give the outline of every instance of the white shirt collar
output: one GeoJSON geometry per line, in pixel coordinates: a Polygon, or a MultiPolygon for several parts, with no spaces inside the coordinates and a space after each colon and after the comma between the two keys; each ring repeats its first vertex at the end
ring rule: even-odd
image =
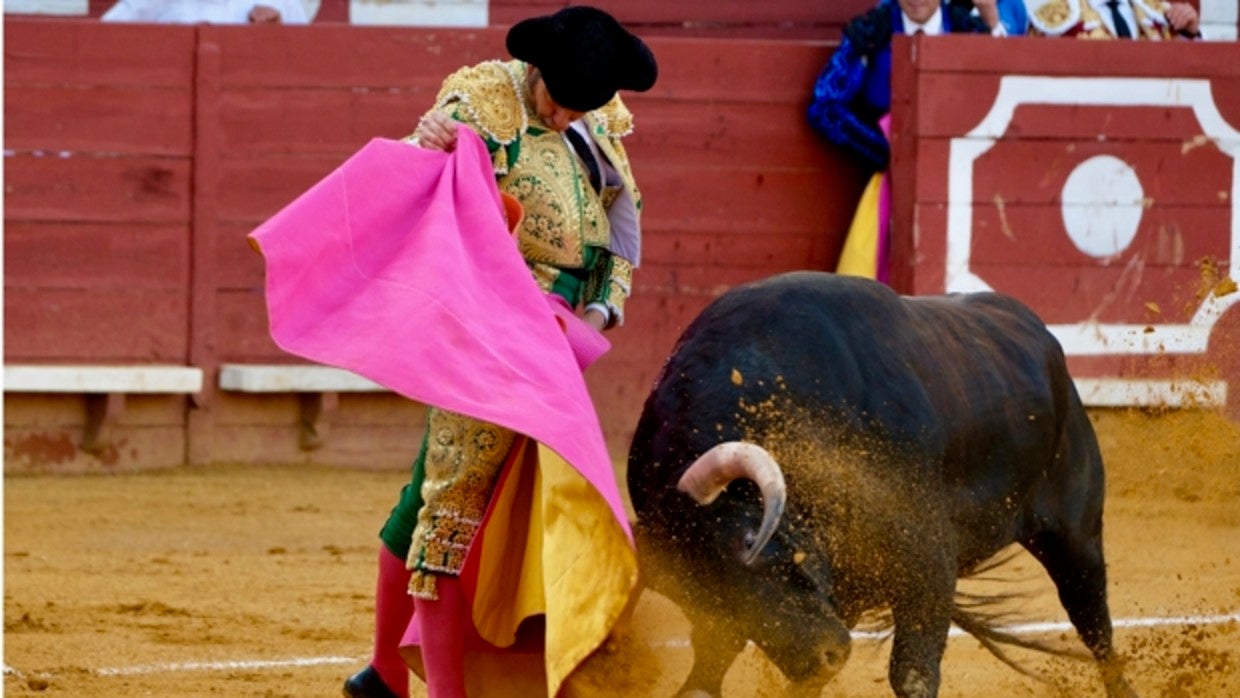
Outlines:
{"type": "Polygon", "coordinates": [[[923,24],[919,24],[915,22],[905,13],[901,12],[904,29],[904,33],[908,35],[913,35],[919,28],[925,34],[929,36],[935,36],[943,34],[943,23],[942,10],[940,5],[935,11],[933,15],[923,24]]]}

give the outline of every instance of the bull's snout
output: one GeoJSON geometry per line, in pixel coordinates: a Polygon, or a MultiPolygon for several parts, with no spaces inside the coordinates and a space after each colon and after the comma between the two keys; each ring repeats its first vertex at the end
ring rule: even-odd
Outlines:
{"type": "Polygon", "coordinates": [[[823,628],[816,641],[811,644],[802,642],[785,647],[789,652],[772,657],[792,683],[789,696],[818,696],[821,689],[843,669],[851,653],[851,635],[843,625],[832,623],[833,627],[823,628]]]}
{"type": "Polygon", "coordinates": [[[844,668],[851,652],[851,646],[846,636],[843,642],[829,641],[820,647],[817,653],[819,662],[817,671],[810,677],[795,682],[790,685],[786,694],[788,698],[818,698],[827,684],[844,668]]]}
{"type": "Polygon", "coordinates": [[[843,669],[851,653],[851,644],[847,643],[842,645],[832,645],[822,650],[822,673],[826,674],[828,678],[833,677],[843,669]]]}

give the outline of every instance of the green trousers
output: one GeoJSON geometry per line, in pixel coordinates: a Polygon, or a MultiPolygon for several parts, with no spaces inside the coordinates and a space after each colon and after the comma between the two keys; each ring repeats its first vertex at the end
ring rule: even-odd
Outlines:
{"type": "Polygon", "coordinates": [[[384,546],[401,560],[406,560],[411,546],[412,535],[417,523],[418,514],[423,505],[421,492],[425,471],[425,460],[428,446],[429,428],[422,441],[418,454],[411,467],[411,481],[402,488],[398,502],[389,515],[379,534],[384,546]]]}

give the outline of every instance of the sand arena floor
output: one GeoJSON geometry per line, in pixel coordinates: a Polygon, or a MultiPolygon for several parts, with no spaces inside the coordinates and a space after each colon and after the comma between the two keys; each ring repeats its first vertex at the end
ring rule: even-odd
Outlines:
{"type": "MultiPolygon", "coordinates": [[[[59,477],[10,475],[4,482],[5,696],[338,696],[340,681],[368,656],[378,529],[406,474],[307,467],[215,467],[133,475],[59,477]]],[[[1240,696],[1240,428],[1209,413],[1102,413],[1094,416],[1110,473],[1105,532],[1118,646],[1130,655],[1130,678],[1142,696],[1240,696]]],[[[663,598],[647,592],[639,602],[630,639],[605,658],[613,696],[671,696],[692,660],[683,616],[663,598]]],[[[1045,681],[1023,677],[984,652],[971,638],[950,641],[944,664],[943,696],[1101,696],[1092,667],[1070,661],[1020,655],[1045,681]]],[[[1004,568],[1002,586],[1027,593],[1014,622],[1051,623],[1041,632],[1074,643],[1047,577],[1023,554],[1004,568]]],[[[889,643],[860,640],[844,673],[824,691],[823,696],[890,696],[884,675],[889,643]]],[[[752,647],[730,669],[724,691],[731,698],[780,695],[784,679],[752,647]]]]}

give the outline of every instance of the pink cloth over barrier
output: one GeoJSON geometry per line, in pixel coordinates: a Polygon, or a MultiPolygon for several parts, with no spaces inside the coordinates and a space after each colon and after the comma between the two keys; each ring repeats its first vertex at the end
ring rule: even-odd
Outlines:
{"type": "Polygon", "coordinates": [[[309,360],[350,370],[413,400],[499,424],[541,442],[560,455],[595,487],[630,540],[632,536],[602,431],[580,370],[610,348],[607,340],[538,288],[507,229],[489,155],[479,136],[462,128],[454,153],[440,153],[385,139],[375,139],[251,234],[266,261],[266,293],[271,336],[281,349],[309,360]]]}
{"type": "MultiPolygon", "coordinates": [[[[883,174],[880,187],[877,217],[878,225],[878,239],[877,244],[875,278],[884,283],[889,283],[890,279],[890,240],[889,242],[891,211],[891,175],[889,170],[883,174]]],[[[891,114],[886,114],[879,121],[880,128],[890,143],[891,114]]]]}

